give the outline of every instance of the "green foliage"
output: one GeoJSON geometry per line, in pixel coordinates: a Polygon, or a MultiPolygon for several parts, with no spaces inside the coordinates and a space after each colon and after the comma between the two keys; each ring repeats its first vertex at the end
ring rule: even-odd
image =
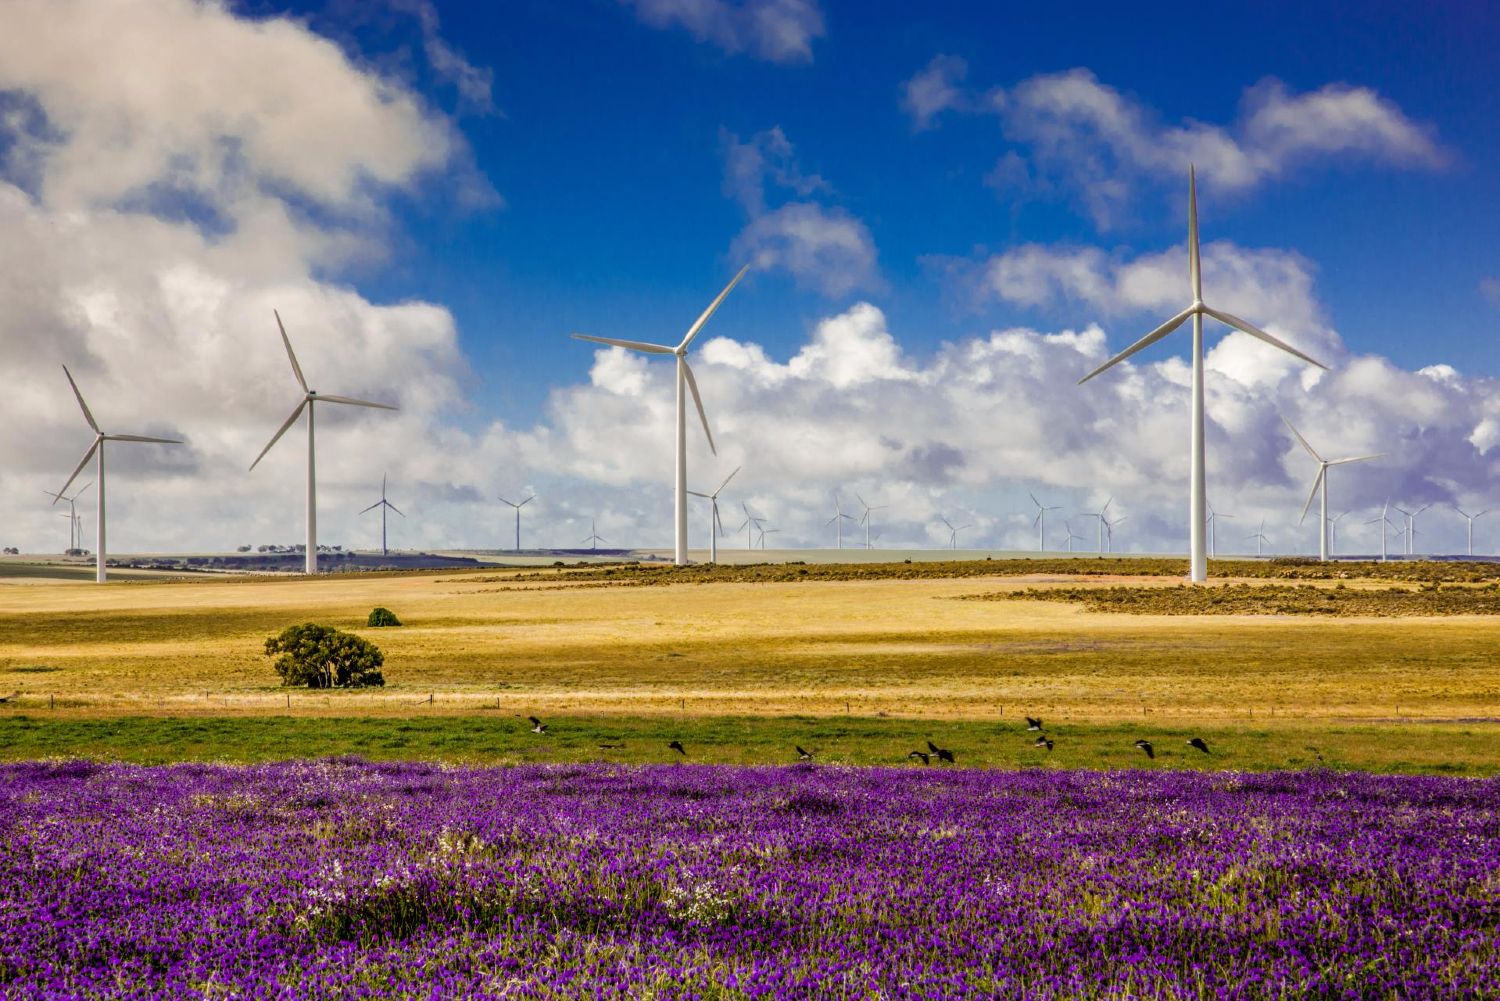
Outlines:
{"type": "Polygon", "coordinates": [[[365,624],[369,627],[394,627],[403,625],[397,616],[389,609],[382,606],[374,608],[370,613],[365,624]]]}
{"type": "Polygon", "coordinates": [[[274,667],[281,676],[283,686],[304,686],[312,688],[347,688],[385,685],[381,669],[384,657],[376,646],[363,638],[327,626],[305,623],[287,628],[281,633],[266,640],[264,650],[266,656],[277,656],[274,667]]]}

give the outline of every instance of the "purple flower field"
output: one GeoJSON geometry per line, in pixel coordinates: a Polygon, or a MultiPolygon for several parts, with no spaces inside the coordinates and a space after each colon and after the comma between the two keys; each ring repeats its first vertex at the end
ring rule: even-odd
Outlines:
{"type": "Polygon", "coordinates": [[[0,767],[0,997],[272,998],[336,997],[633,998],[1463,998],[1500,996],[1500,781],[1317,773],[1022,772],[784,768],[537,766],[487,770],[325,760],[250,767],[191,765],[157,768],[67,762],[0,767]]]}

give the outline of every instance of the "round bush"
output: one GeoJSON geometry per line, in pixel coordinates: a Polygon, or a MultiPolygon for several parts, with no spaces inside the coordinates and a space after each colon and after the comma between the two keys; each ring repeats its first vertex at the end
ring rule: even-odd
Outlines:
{"type": "Polygon", "coordinates": [[[376,607],[369,614],[366,625],[370,627],[393,627],[400,626],[401,622],[392,611],[384,607],[376,607]]]}
{"type": "Polygon", "coordinates": [[[267,656],[277,656],[274,667],[281,676],[283,686],[306,686],[312,688],[383,686],[383,655],[374,644],[358,636],[325,626],[307,623],[286,628],[280,635],[266,639],[264,651],[267,656]]]}

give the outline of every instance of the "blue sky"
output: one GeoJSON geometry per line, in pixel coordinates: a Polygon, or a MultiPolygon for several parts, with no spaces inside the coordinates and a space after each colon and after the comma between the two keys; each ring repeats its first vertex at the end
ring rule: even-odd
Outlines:
{"type": "Polygon", "coordinates": [[[1333,479],[1347,545],[1372,551],[1381,502],[1428,505],[1421,548],[1454,552],[1463,535],[1453,507],[1488,508],[1500,466],[1500,295],[1498,11],[1474,4],[1043,5],[1015,11],[938,0],[920,5],[832,0],[514,0],[501,4],[339,0],[293,6],[261,0],[11,0],[0,57],[0,364],[9,377],[0,420],[25,431],[0,441],[0,499],[23,546],[55,537],[55,512],[38,503],[87,445],[59,366],[67,363],[110,423],[188,439],[183,448],[119,452],[110,515],[122,548],[183,550],[298,539],[299,444],[289,435],[252,474],[245,469],[295,401],[270,312],[279,308],[318,389],[400,403],[400,413],[319,416],[320,523],[330,543],[369,537],[357,515],[384,473],[413,517],[395,529],[398,545],[481,546],[509,538],[495,494],[536,490],[528,515],[536,543],[575,544],[595,517],[605,538],[655,547],[670,541],[671,395],[669,367],[571,340],[570,332],[673,342],[742,263],[753,267],[694,347],[693,358],[720,452],[690,431],[690,479],[700,488],[742,465],[727,505],[753,505],[794,545],[827,545],[833,492],[888,504],[883,544],[940,545],[940,518],[975,523],[968,544],[1031,545],[1030,491],[1078,520],[1113,496],[1124,550],[1175,550],[1186,540],[1186,338],[1177,335],[1081,389],[1075,380],[1186,304],[1186,162],[1198,163],[1207,298],[1329,363],[1320,376],[1241,336],[1209,329],[1209,498],[1248,528],[1264,517],[1275,548],[1307,550],[1317,521],[1298,521],[1312,469],[1281,421],[1290,418],[1328,455],[1389,453],[1333,479]]]}
{"type": "MultiPolygon", "coordinates": [[[[956,116],[918,133],[900,103],[902,85],[940,52],[962,57],[976,87],[1008,86],[1034,75],[1085,67],[1166,122],[1232,122],[1245,89],[1270,76],[1299,93],[1337,82],[1372,88],[1430,133],[1452,159],[1441,169],[1408,169],[1328,159],[1244,193],[1204,196],[1204,238],[1296,250],[1316,266],[1317,293],[1351,347],[1382,353],[1406,368],[1446,361],[1466,372],[1494,373],[1492,339],[1500,309],[1480,294],[1481,279],[1500,271],[1493,234],[1500,229],[1500,185],[1494,169],[1500,74],[1486,47],[1500,32],[1500,14],[1479,4],[1434,8],[1388,3],[1214,5],[1156,4],[1146,11],[1086,3],[1009,12],[962,3],[824,5],[826,34],[812,42],[812,61],[774,62],[640,23],[629,8],[611,3],[438,5],[443,31],[471,63],[492,70],[496,114],[475,114],[456,103],[454,89],[413,69],[413,78],[436,105],[457,109],[477,167],[504,200],[504,206],[479,212],[425,199],[401,213],[405,239],[388,267],[353,279],[375,298],[425,297],[450,305],[484,388],[476,396],[488,410],[512,418],[540,405],[545,385],[576,377],[588,354],[562,337],[573,328],[661,340],[684,327],[735,265],[728,248],[745,218],[724,192],[720,129],[745,137],[779,125],[805,170],[826,178],[838,203],[869,226],[878,254],[880,287],[832,298],[797,286],[785,273],[756,276],[715,322],[714,332],[757,340],[774,353],[792,351],[814,321],[841,303],[864,297],[881,305],[911,351],[1009,323],[1081,324],[1095,318],[1086,307],[1062,305],[1037,312],[996,302],[980,307],[950,293],[929,258],[1001,251],[1019,243],[1081,242],[1134,252],[1162,249],[1183,239],[1183,185],[1178,179],[1143,184],[1117,225],[1102,233],[1072,199],[998,192],[984,180],[1010,145],[991,116],[956,116]]],[[[380,29],[353,29],[368,54],[412,44],[415,25],[393,18],[380,29]]],[[[315,7],[313,25],[339,16],[315,7]]]]}

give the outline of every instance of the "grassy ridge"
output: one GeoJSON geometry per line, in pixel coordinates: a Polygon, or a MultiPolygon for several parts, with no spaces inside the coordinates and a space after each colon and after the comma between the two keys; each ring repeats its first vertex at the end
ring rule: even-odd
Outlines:
{"type": "Polygon", "coordinates": [[[1040,600],[1078,603],[1093,612],[1117,612],[1146,615],[1293,615],[1386,617],[1500,614],[1500,584],[1477,586],[1463,584],[1349,588],[1344,586],[1227,584],[1218,586],[1138,587],[1062,587],[1036,588],[962,596],[967,600],[1040,600]]]}
{"type": "Polygon", "coordinates": [[[550,734],[537,737],[522,720],[504,715],[394,719],[263,717],[52,719],[24,715],[0,719],[0,758],[82,757],[150,764],[197,760],[247,762],[329,755],[357,755],[372,759],[433,759],[476,764],[585,761],[774,764],[795,762],[794,744],[812,750],[818,762],[865,765],[905,764],[908,751],[925,748],[928,739],[954,751],[961,766],[995,768],[1057,767],[1272,770],[1323,767],[1380,772],[1494,775],[1500,772],[1500,724],[1479,721],[1464,723],[1309,724],[1301,721],[1265,722],[1260,725],[1048,722],[1047,733],[1056,741],[1052,753],[1036,747],[1021,721],[932,720],[859,717],[560,717],[548,719],[550,734]],[[1153,741],[1158,757],[1150,762],[1132,744],[1141,737],[1153,741]],[[1207,756],[1185,745],[1187,736],[1203,736],[1213,751],[1207,756]],[[685,760],[665,745],[679,739],[689,752],[685,760]]]}

